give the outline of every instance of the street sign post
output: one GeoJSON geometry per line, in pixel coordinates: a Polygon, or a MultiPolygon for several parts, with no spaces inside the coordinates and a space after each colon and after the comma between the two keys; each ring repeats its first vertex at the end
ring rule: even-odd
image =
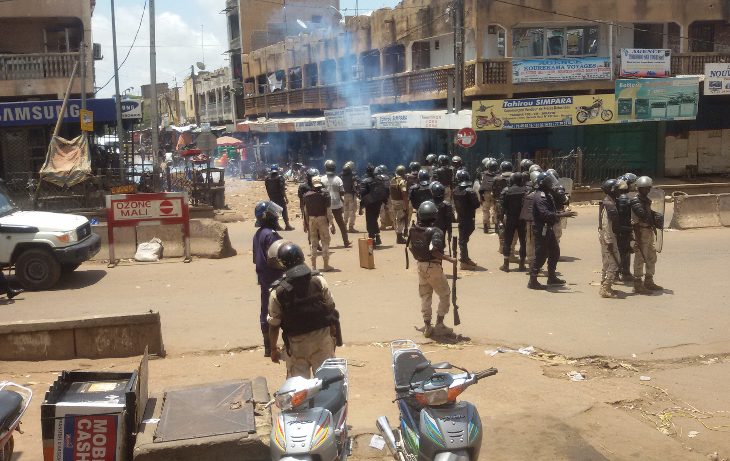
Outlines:
{"type": "Polygon", "coordinates": [[[464,148],[471,148],[476,144],[477,138],[476,132],[471,128],[467,127],[462,129],[458,131],[456,138],[456,144],[464,148]]]}
{"type": "Polygon", "coordinates": [[[179,192],[153,193],[108,195],[106,199],[109,254],[109,267],[114,267],[117,262],[114,251],[114,227],[132,227],[148,225],[168,225],[177,224],[182,225],[185,254],[185,262],[191,262],[189,212],[187,193],[179,192]]]}

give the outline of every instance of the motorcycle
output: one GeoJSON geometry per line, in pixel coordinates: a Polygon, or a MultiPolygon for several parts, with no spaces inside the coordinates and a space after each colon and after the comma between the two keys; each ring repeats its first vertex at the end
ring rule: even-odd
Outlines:
{"type": "Polygon", "coordinates": [[[475,405],[465,401],[456,401],[457,397],[467,388],[482,379],[497,374],[497,369],[493,368],[474,373],[446,362],[433,364],[427,360],[416,344],[410,340],[398,340],[391,343],[391,350],[397,403],[400,411],[399,426],[394,433],[386,416],[378,417],[376,424],[394,458],[398,461],[474,461],[478,459],[482,441],[482,427],[480,418],[475,405]],[[439,370],[458,369],[463,373],[453,374],[439,370]]]}
{"type": "Polygon", "coordinates": [[[613,119],[614,113],[609,109],[603,109],[603,99],[596,99],[591,106],[581,106],[577,109],[576,118],[579,123],[583,123],[590,119],[594,119],[600,115],[603,121],[607,122],[613,119]]]}
{"type": "Polygon", "coordinates": [[[490,111],[490,117],[480,116],[478,115],[476,118],[476,125],[479,130],[487,126],[493,125],[496,128],[500,128],[504,122],[496,116],[493,111],[490,111]]]}
{"type": "Polygon", "coordinates": [[[348,399],[347,361],[344,359],[332,358],[324,361],[315,374],[313,379],[294,377],[287,379],[279,390],[275,392],[273,402],[281,411],[271,432],[271,459],[275,461],[346,461],[351,451],[346,420],[348,399]]]}
{"type": "Polygon", "coordinates": [[[14,432],[17,431],[22,434],[20,427],[20,421],[23,415],[29,407],[33,394],[32,390],[8,381],[2,381],[0,384],[0,461],[8,461],[12,458],[14,447],[14,432]]]}

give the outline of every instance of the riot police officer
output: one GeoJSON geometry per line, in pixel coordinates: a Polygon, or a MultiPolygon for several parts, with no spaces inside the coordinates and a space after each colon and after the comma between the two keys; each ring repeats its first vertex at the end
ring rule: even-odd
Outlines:
{"type": "Polygon", "coordinates": [[[617,236],[620,225],[619,213],[617,208],[615,199],[617,191],[616,188],[618,181],[613,179],[609,179],[603,183],[601,188],[605,194],[603,199],[599,206],[599,242],[601,246],[602,262],[602,276],[601,287],[599,291],[599,295],[604,298],[617,298],[618,294],[611,288],[618,274],[620,257],[617,242],[617,236]]]}
{"type": "Polygon", "coordinates": [[[487,158],[482,163],[484,168],[481,174],[479,193],[481,201],[484,233],[488,233],[497,220],[496,215],[496,208],[493,194],[494,182],[498,173],[499,166],[495,160],[487,158]]]}
{"type": "Polygon", "coordinates": [[[442,265],[444,260],[455,264],[456,260],[443,253],[446,245],[443,231],[433,225],[438,212],[433,202],[425,201],[420,206],[417,212],[417,224],[409,229],[408,246],[409,250],[418,263],[419,289],[419,295],[421,299],[421,310],[424,322],[424,336],[428,338],[434,334],[439,335],[451,335],[454,331],[444,325],[444,319],[450,308],[450,289],[442,265]],[[439,298],[436,326],[432,326],[432,299],[434,290],[439,298]]]}
{"type": "Polygon", "coordinates": [[[454,182],[455,186],[458,182],[456,180],[456,173],[460,170],[465,168],[463,162],[462,158],[459,156],[453,156],[451,160],[451,163],[452,171],[454,175],[454,182]]]}
{"type": "MultiPolygon", "coordinates": [[[[421,166],[419,162],[411,162],[408,167],[409,171],[406,175],[407,196],[410,196],[410,191],[413,186],[418,184],[418,174],[421,169],[421,166]]],[[[407,200],[407,214],[406,219],[407,223],[410,223],[413,212],[414,211],[411,205],[410,200],[407,200]]]]}
{"type": "Polygon", "coordinates": [[[288,198],[286,195],[286,185],[285,178],[280,175],[279,167],[277,164],[273,164],[270,169],[270,174],[265,180],[265,186],[269,200],[279,205],[282,209],[281,215],[285,225],[285,231],[295,230],[290,224],[287,210],[288,198]]]}
{"type": "Polygon", "coordinates": [[[430,187],[431,183],[429,173],[425,170],[420,170],[418,174],[418,183],[409,189],[409,201],[413,209],[417,210],[424,201],[428,200],[432,200],[433,196],[430,187]]]}
{"type": "Polygon", "coordinates": [[[329,192],[324,189],[322,181],[318,175],[312,178],[312,189],[304,195],[304,200],[308,223],[309,238],[311,249],[311,264],[313,269],[316,269],[316,259],[319,243],[321,244],[324,271],[330,271],[334,269],[329,265],[329,247],[331,239],[330,233],[335,234],[335,225],[331,209],[331,198],[329,192]]]}
{"type": "Polygon", "coordinates": [[[525,225],[525,246],[526,250],[525,255],[525,262],[527,267],[531,268],[534,261],[535,253],[535,238],[532,230],[534,221],[533,212],[533,204],[536,191],[536,183],[539,172],[533,171],[529,177],[528,185],[525,187],[526,191],[523,202],[519,218],[521,225],[525,225]]]}
{"type": "Polygon", "coordinates": [[[398,244],[405,244],[407,236],[407,219],[408,197],[408,192],[406,176],[406,167],[400,164],[395,171],[395,175],[391,180],[389,187],[392,218],[395,232],[396,232],[398,244]]]}
{"type": "Polygon", "coordinates": [[[511,162],[507,161],[503,161],[499,166],[500,174],[495,177],[492,189],[492,195],[497,211],[496,219],[498,226],[497,230],[498,232],[499,244],[498,253],[502,253],[504,242],[504,227],[505,223],[502,220],[504,213],[499,207],[501,193],[509,184],[509,179],[513,171],[513,166],[511,162]]]}
{"type": "Polygon", "coordinates": [[[424,168],[428,172],[429,176],[429,180],[433,180],[433,170],[438,166],[437,164],[438,158],[436,154],[430,153],[425,157],[424,168]]]}
{"type": "Polygon", "coordinates": [[[634,279],[631,273],[631,255],[633,251],[631,247],[631,243],[633,239],[632,215],[631,210],[628,183],[622,179],[618,179],[616,185],[616,199],[615,199],[618,215],[619,226],[616,233],[618,251],[620,256],[619,278],[623,282],[633,282],[634,279]]]}
{"type": "Polygon", "coordinates": [[[638,192],[636,196],[630,199],[635,242],[634,271],[634,293],[647,294],[653,291],[660,291],[664,288],[654,283],[655,267],[657,259],[657,253],[654,240],[657,229],[663,229],[664,219],[663,215],[651,209],[652,200],[648,196],[653,184],[652,178],[643,175],[636,180],[636,185],[638,192]],[[641,277],[646,273],[643,282],[641,277]]]}
{"type": "Polygon", "coordinates": [[[526,245],[525,241],[526,235],[526,225],[525,221],[520,220],[526,189],[524,186],[524,177],[522,173],[513,173],[510,177],[510,185],[502,193],[500,199],[500,209],[504,212],[503,220],[505,224],[505,235],[503,249],[504,260],[500,270],[506,272],[510,272],[509,263],[514,236],[517,234],[520,244],[519,257],[519,271],[525,271],[526,245]]]}
{"type": "Polygon", "coordinates": [[[533,231],[535,239],[535,260],[532,266],[528,288],[539,290],[545,289],[544,285],[540,284],[537,278],[542,267],[547,260],[548,266],[548,285],[564,285],[566,281],[559,279],[556,275],[557,264],[560,256],[560,248],[554,233],[553,225],[562,217],[576,217],[576,212],[557,212],[553,191],[557,183],[557,179],[552,175],[545,173],[540,173],[537,178],[537,190],[533,199],[533,231]]]}
{"type": "Polygon", "coordinates": [[[474,191],[469,174],[466,170],[459,170],[456,175],[457,185],[453,193],[453,199],[458,221],[459,238],[460,264],[461,269],[469,270],[473,270],[477,268],[477,264],[469,258],[468,248],[468,244],[470,237],[475,229],[475,212],[481,206],[477,195],[474,191]]]}
{"type": "Polygon", "coordinates": [[[449,157],[443,154],[438,156],[438,167],[433,172],[433,180],[440,182],[445,187],[446,193],[446,201],[452,201],[451,195],[453,190],[454,173],[453,170],[449,164],[449,157]]]}
{"type": "Polygon", "coordinates": [[[367,230],[369,237],[373,239],[376,246],[382,244],[378,223],[378,219],[382,205],[387,198],[387,189],[381,180],[376,178],[374,165],[368,165],[366,171],[366,176],[360,185],[360,203],[359,214],[365,213],[367,230]]]}
{"type": "Polygon", "coordinates": [[[325,175],[320,177],[323,186],[330,196],[331,210],[334,219],[340,231],[342,238],[344,247],[347,248],[351,246],[348,236],[347,229],[344,217],[344,184],[341,178],[335,174],[336,164],[332,159],[325,162],[325,175]]]}
{"type": "Polygon", "coordinates": [[[336,345],[341,345],[341,335],[339,331],[339,315],[325,279],[317,272],[306,266],[301,248],[291,242],[281,246],[278,251],[278,258],[285,269],[284,276],[273,285],[269,301],[268,328],[272,362],[279,363],[281,354],[277,346],[280,328],[282,331],[286,354],[287,377],[301,376],[309,379],[325,359],[334,357],[336,345]]]}
{"type": "MultiPolygon", "coordinates": [[[[519,165],[519,171],[525,175],[529,175],[530,169],[534,164],[532,160],[525,158],[526,159],[522,159],[519,165]]],[[[524,178],[526,176],[523,176],[523,180],[524,178]]]]}
{"type": "Polygon", "coordinates": [[[319,176],[319,171],[314,168],[309,168],[306,172],[306,176],[305,181],[300,184],[298,188],[298,197],[300,201],[300,209],[303,221],[303,227],[305,232],[308,232],[308,220],[306,215],[306,211],[304,201],[304,195],[312,189],[312,180],[315,176],[319,176]]]}
{"type": "MultiPolygon", "coordinates": [[[[389,227],[395,225],[392,221],[390,197],[387,193],[380,211],[380,230],[385,230],[389,227]]],[[[377,180],[381,182],[386,190],[389,190],[391,180],[386,166],[381,164],[375,168],[375,176],[377,180]]]]}
{"type": "Polygon", "coordinates": [[[447,245],[451,242],[452,234],[452,225],[456,220],[453,205],[445,200],[445,189],[442,184],[436,181],[431,183],[430,186],[431,193],[433,197],[431,201],[437,206],[438,213],[434,225],[443,231],[446,238],[447,245]]]}
{"type": "Polygon", "coordinates": [[[358,232],[354,227],[357,213],[357,194],[359,185],[358,182],[358,178],[354,170],[355,166],[353,161],[348,161],[343,166],[341,176],[344,192],[344,218],[347,225],[347,231],[351,233],[358,232]]]}

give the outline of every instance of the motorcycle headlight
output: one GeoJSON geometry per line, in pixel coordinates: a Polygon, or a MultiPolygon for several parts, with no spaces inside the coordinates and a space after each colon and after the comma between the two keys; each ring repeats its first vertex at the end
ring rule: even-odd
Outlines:
{"type": "Polygon", "coordinates": [[[74,230],[72,231],[66,232],[58,234],[56,236],[59,241],[63,243],[70,243],[78,241],[78,237],[76,231],[74,230]]]}
{"type": "Polygon", "coordinates": [[[419,392],[415,394],[416,401],[423,406],[436,406],[443,405],[449,402],[449,391],[446,387],[441,389],[431,390],[429,391],[419,392]]]}

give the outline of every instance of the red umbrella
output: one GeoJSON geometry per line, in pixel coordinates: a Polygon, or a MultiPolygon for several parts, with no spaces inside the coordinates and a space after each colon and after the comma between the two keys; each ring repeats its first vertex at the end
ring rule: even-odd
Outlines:
{"type": "Polygon", "coordinates": [[[237,139],[230,136],[222,136],[217,139],[217,146],[231,146],[238,147],[244,144],[243,142],[237,139]]]}

